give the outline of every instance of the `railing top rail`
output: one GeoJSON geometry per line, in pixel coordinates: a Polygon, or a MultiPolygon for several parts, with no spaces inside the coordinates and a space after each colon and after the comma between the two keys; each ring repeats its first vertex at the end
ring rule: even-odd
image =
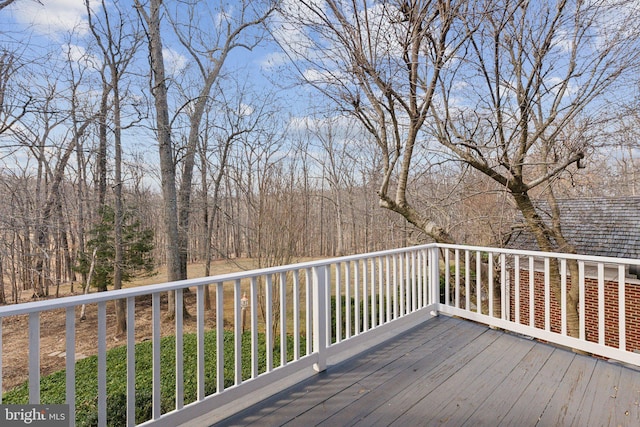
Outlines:
{"type": "Polygon", "coordinates": [[[511,249],[490,247],[448,244],[437,244],[436,246],[440,248],[458,249],[465,250],[485,252],[500,253],[524,256],[530,256],[544,258],[557,258],[569,260],[574,260],[608,264],[639,265],[640,260],[636,259],[585,255],[556,252],[550,252],[527,250],[511,249]]]}
{"type": "Polygon", "coordinates": [[[172,291],[194,286],[199,286],[245,279],[286,272],[324,266],[328,265],[384,256],[416,251],[432,247],[436,244],[428,244],[419,246],[380,251],[368,253],[299,263],[223,274],[219,275],[168,282],[83,295],[79,295],[11,305],[0,307],[0,318],[48,310],[62,309],[85,304],[90,304],[172,291]]]}

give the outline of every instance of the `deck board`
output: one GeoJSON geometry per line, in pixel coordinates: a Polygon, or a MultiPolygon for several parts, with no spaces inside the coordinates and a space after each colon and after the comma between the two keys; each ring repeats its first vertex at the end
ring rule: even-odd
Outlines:
{"type": "Polygon", "coordinates": [[[597,364],[597,359],[589,357],[583,357],[577,356],[565,374],[560,385],[556,389],[550,401],[540,419],[539,425],[572,425],[577,414],[575,411],[569,411],[569,408],[579,407],[587,391],[590,379],[597,364]]]}
{"type": "Polygon", "coordinates": [[[573,354],[567,351],[558,349],[554,349],[531,381],[524,388],[519,397],[514,404],[500,420],[499,425],[511,426],[514,425],[535,425],[551,400],[555,390],[561,383],[563,377],[573,359],[573,354]]]}
{"type": "Polygon", "coordinates": [[[469,419],[462,425],[471,427],[478,425],[497,425],[501,420],[516,403],[525,387],[529,384],[538,373],[539,370],[547,360],[552,352],[554,348],[534,341],[532,346],[529,350],[506,375],[496,374],[496,381],[489,384],[495,384],[495,388],[490,393],[485,393],[485,398],[478,407],[469,419]]]}
{"type": "Polygon", "coordinates": [[[622,425],[627,424],[636,425],[640,425],[640,383],[634,376],[628,375],[623,369],[620,379],[612,405],[615,410],[613,420],[613,425],[622,425]]]}
{"type": "MultiPolygon", "coordinates": [[[[333,403],[332,396],[340,394],[340,399],[345,405],[361,396],[365,391],[367,377],[380,372],[388,375],[395,369],[403,371],[402,361],[394,355],[398,354],[417,355],[423,350],[421,342],[414,339],[413,334],[404,334],[396,340],[377,347],[368,352],[337,367],[332,367],[311,380],[300,385],[297,392],[285,395],[271,404],[261,409],[250,422],[259,422],[263,425],[284,425],[290,418],[288,413],[306,412],[305,417],[311,420],[326,412],[324,408],[333,403]]],[[[443,323],[429,330],[428,333],[418,335],[427,341],[436,340],[439,344],[444,345],[455,338],[455,328],[451,329],[450,325],[443,323]]],[[[324,419],[332,413],[319,418],[324,419]]]]}
{"type": "Polygon", "coordinates": [[[574,421],[578,425],[587,425],[595,417],[603,420],[603,425],[612,425],[612,416],[615,409],[614,405],[616,390],[618,388],[621,372],[621,366],[607,363],[594,370],[581,403],[582,410],[578,414],[574,421]]]}
{"type": "MultiPolygon", "coordinates": [[[[359,366],[354,371],[363,373],[355,384],[357,393],[349,395],[351,399],[344,399],[344,396],[333,396],[325,402],[322,406],[318,406],[300,415],[293,424],[300,423],[314,425],[323,422],[330,424],[336,421],[340,425],[345,425],[353,423],[366,416],[372,411],[369,409],[392,398],[383,391],[393,391],[396,384],[407,385],[415,376],[414,372],[429,369],[429,363],[434,363],[441,359],[441,349],[462,349],[471,335],[479,333],[481,331],[465,328],[454,327],[451,333],[442,333],[435,337],[430,334],[424,337],[419,334],[411,335],[408,347],[415,348],[409,352],[407,346],[395,349],[394,362],[372,369],[356,362],[359,366]],[[417,342],[421,344],[416,347],[417,342]]],[[[377,359],[379,355],[376,350],[370,355],[377,359]]]]}
{"type": "Polygon", "coordinates": [[[631,426],[640,425],[640,370],[594,358],[455,318],[439,316],[359,356],[353,358],[266,400],[218,424],[222,426],[249,425],[273,426],[284,425],[374,426],[441,425],[493,426],[498,425],[612,425],[631,426]]]}
{"type": "MultiPolygon", "coordinates": [[[[425,357],[409,369],[375,390],[369,398],[376,403],[350,409],[358,414],[358,418],[347,418],[347,421],[357,421],[355,425],[372,426],[384,426],[389,425],[399,417],[408,411],[431,391],[444,382],[457,371],[469,363],[472,358],[465,350],[470,347],[473,353],[481,352],[497,338],[499,334],[484,328],[476,331],[485,333],[476,336],[472,341],[465,345],[461,340],[456,341],[456,345],[442,349],[438,357],[425,357]]],[[[343,418],[345,414],[337,413],[334,417],[336,422],[343,418]]]]}
{"type": "MultiPolygon", "coordinates": [[[[504,334],[500,339],[506,347],[498,347],[498,340],[490,347],[489,358],[484,363],[487,369],[483,369],[483,362],[477,363],[481,359],[474,359],[474,363],[468,367],[471,373],[467,374],[462,370],[452,377],[446,388],[440,387],[432,393],[441,396],[455,396],[451,398],[445,397],[441,404],[443,408],[434,413],[434,418],[444,425],[458,426],[469,420],[479,407],[483,407],[488,398],[500,392],[499,388],[501,384],[496,381],[487,381],[488,378],[498,378],[506,372],[511,372],[534,345],[533,341],[525,345],[514,345],[513,340],[518,340],[518,338],[504,334]],[[461,390],[457,389],[461,381],[467,385],[461,390]]],[[[422,415],[419,410],[416,414],[418,418],[422,415]]]]}
{"type": "Polygon", "coordinates": [[[469,410],[471,406],[480,399],[486,390],[479,390],[477,385],[484,380],[487,371],[494,367],[496,363],[504,363],[504,358],[511,347],[510,342],[513,337],[497,333],[499,337],[494,341],[488,341],[488,345],[472,359],[458,369],[444,381],[437,385],[425,396],[420,399],[409,409],[400,415],[394,420],[393,425],[419,425],[424,418],[426,413],[432,419],[441,424],[447,424],[460,425],[465,419],[465,410],[469,410]],[[460,382],[466,383],[464,389],[458,389],[460,382]]]}

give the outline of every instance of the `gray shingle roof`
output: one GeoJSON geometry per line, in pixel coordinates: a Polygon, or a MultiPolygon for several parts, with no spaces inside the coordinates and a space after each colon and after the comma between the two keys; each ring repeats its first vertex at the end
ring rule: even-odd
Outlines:
{"type": "MultiPolygon", "coordinates": [[[[559,199],[558,203],[561,214],[561,226],[566,239],[576,247],[577,252],[581,254],[640,259],[640,197],[628,197],[626,198],[594,198],[572,199],[559,199]]],[[[520,249],[539,249],[532,236],[524,227],[523,220],[520,215],[508,247],[520,249]]],[[[536,202],[536,206],[540,215],[545,222],[550,223],[550,211],[547,202],[536,202]]]]}

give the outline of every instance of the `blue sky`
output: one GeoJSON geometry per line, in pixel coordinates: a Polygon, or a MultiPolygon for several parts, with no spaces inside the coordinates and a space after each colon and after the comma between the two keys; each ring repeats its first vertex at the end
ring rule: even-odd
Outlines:
{"type": "MultiPolygon", "coordinates": [[[[82,38],[89,38],[87,15],[83,0],[47,0],[40,2],[33,0],[19,0],[0,12],[0,44],[17,43],[25,47],[27,56],[36,56],[46,50],[58,51],[62,56],[70,43],[79,52],[83,52],[82,38]]],[[[276,44],[267,42],[262,44],[250,52],[243,49],[235,49],[226,62],[227,69],[247,74],[258,86],[265,87],[276,81],[283,84],[282,66],[287,60],[276,44]]],[[[169,26],[165,21],[163,28],[165,37],[164,42],[165,63],[167,70],[172,73],[180,73],[190,60],[173,35],[169,26]]],[[[131,13],[135,13],[132,0],[117,1],[121,8],[131,8],[131,13]]],[[[99,3],[94,1],[94,8],[99,7],[99,3]]]]}
{"type": "MultiPolygon", "coordinates": [[[[13,5],[0,11],[0,44],[11,44],[18,47],[27,58],[36,58],[45,51],[49,51],[54,59],[64,60],[64,53],[67,49],[79,57],[84,51],[83,39],[89,40],[86,11],[82,0],[43,0],[41,4],[34,0],[17,0],[13,5]]],[[[293,82],[294,75],[286,57],[274,43],[262,45],[251,52],[239,49],[234,51],[226,63],[226,69],[240,79],[248,82],[257,93],[268,93],[273,99],[277,97],[282,113],[295,117],[290,123],[304,128],[306,122],[304,118],[308,113],[307,108],[313,102],[321,99],[311,88],[302,86],[289,87],[293,82]]],[[[165,62],[167,71],[178,76],[189,65],[189,59],[185,51],[172,36],[172,30],[165,23],[165,62]]],[[[281,40],[292,43],[305,37],[297,28],[283,26],[273,26],[281,40]]],[[[145,72],[146,46],[143,46],[139,66],[140,73],[145,72]]],[[[124,0],[117,3],[123,7],[130,7],[133,14],[132,0],[124,0]]],[[[149,139],[147,143],[149,152],[154,152],[153,142],[149,139]]],[[[460,93],[468,97],[468,93],[464,93],[464,85],[460,85],[460,93]]],[[[309,75],[313,75],[312,70],[305,70],[309,75]]],[[[287,0],[294,6],[296,0],[287,0]]],[[[638,8],[638,2],[630,3],[638,8]]]]}
{"type": "MultiPolygon", "coordinates": [[[[50,55],[46,65],[39,59],[36,65],[48,67],[54,73],[54,62],[59,62],[63,68],[68,51],[72,57],[79,58],[86,53],[86,45],[94,40],[88,29],[87,13],[83,0],[47,0],[40,2],[32,0],[18,0],[10,6],[0,11],[0,44],[19,51],[23,58],[30,59],[40,58],[46,53],[50,55]]],[[[225,70],[243,83],[247,83],[257,96],[267,94],[273,102],[288,116],[304,115],[310,94],[310,89],[299,86],[288,90],[291,82],[282,71],[286,59],[274,43],[264,43],[251,51],[243,49],[235,49],[225,63],[225,70]]],[[[163,25],[165,66],[169,74],[178,76],[185,73],[188,68],[190,60],[188,54],[176,39],[170,27],[166,21],[163,25]]],[[[141,90],[148,90],[147,81],[145,76],[148,72],[147,48],[143,43],[138,58],[138,70],[141,90]]],[[[145,138],[135,138],[140,144],[138,149],[155,156],[157,150],[150,134],[145,138]]],[[[123,10],[130,8],[132,14],[135,14],[132,0],[124,0],[117,3],[123,10]]],[[[99,64],[101,60],[97,55],[89,59],[99,64]]],[[[98,2],[94,2],[94,9],[100,7],[98,2]]],[[[107,1],[107,7],[114,4],[107,1]]],[[[171,6],[175,2],[166,2],[171,6]]],[[[293,122],[300,123],[300,119],[293,122]]]]}

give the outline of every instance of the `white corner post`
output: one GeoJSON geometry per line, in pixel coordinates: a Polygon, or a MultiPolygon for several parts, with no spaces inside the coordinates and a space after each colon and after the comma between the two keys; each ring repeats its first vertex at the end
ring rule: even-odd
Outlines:
{"type": "Polygon", "coordinates": [[[326,278],[328,277],[327,272],[327,266],[313,267],[313,285],[312,289],[313,295],[313,352],[317,354],[317,363],[314,364],[314,370],[318,372],[326,371],[326,366],[327,338],[328,334],[327,327],[327,309],[328,303],[326,278]]]}
{"type": "MultiPolygon", "coordinates": [[[[440,279],[439,256],[439,249],[437,245],[433,245],[429,252],[430,279],[431,289],[431,297],[429,303],[434,304],[439,308],[440,298],[440,279]]],[[[438,315],[437,310],[436,312],[432,315],[438,315]]]]}

